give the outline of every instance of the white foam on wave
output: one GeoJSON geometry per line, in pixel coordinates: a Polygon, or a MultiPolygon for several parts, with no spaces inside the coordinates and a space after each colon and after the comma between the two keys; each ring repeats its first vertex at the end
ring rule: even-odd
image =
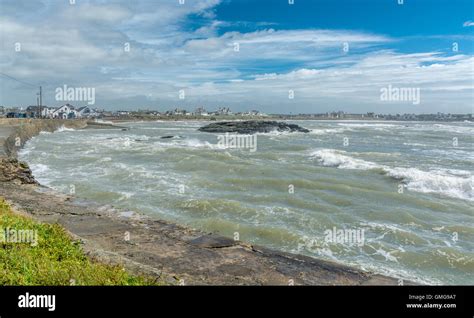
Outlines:
{"type": "Polygon", "coordinates": [[[58,128],[55,132],[60,132],[71,131],[75,131],[75,129],[65,127],[63,124],[62,126],[58,128]]]}
{"type": "Polygon", "coordinates": [[[402,168],[399,167],[395,168],[387,169],[387,175],[405,181],[409,190],[425,193],[439,193],[450,197],[474,201],[474,194],[473,190],[474,184],[474,177],[471,175],[467,177],[462,177],[458,175],[453,175],[444,170],[439,170],[423,171],[416,168],[402,168]]]}
{"type": "Polygon", "coordinates": [[[31,152],[31,151],[35,149],[35,148],[36,147],[32,146],[27,147],[32,143],[28,144],[23,148],[21,148],[18,152],[18,156],[21,157],[19,158],[28,156],[31,152]]]}
{"type": "Polygon", "coordinates": [[[137,193],[132,192],[122,191],[118,191],[118,193],[120,196],[118,200],[121,201],[127,200],[129,199],[137,193]]]}
{"type": "Polygon", "coordinates": [[[441,124],[422,124],[418,123],[413,125],[408,125],[405,129],[417,131],[432,132],[438,133],[441,132],[446,132],[460,134],[466,134],[470,135],[474,134],[474,128],[466,125],[465,123],[459,124],[449,124],[445,123],[441,124]]]}
{"type": "Polygon", "coordinates": [[[48,165],[39,163],[30,163],[29,166],[35,179],[43,185],[48,186],[49,186],[54,179],[54,174],[52,170],[48,165]]]}
{"type": "Polygon", "coordinates": [[[321,164],[325,166],[333,167],[337,167],[343,169],[348,169],[367,170],[379,168],[380,166],[374,163],[366,161],[361,159],[357,159],[347,155],[345,151],[341,151],[332,149],[322,149],[316,151],[311,154],[312,157],[318,158],[321,164]]]}
{"type": "Polygon", "coordinates": [[[353,129],[347,128],[326,128],[324,129],[311,129],[310,133],[316,135],[320,135],[335,134],[342,133],[346,131],[350,131],[353,129]]]}
{"type": "MultiPolygon", "coordinates": [[[[280,131],[276,129],[275,129],[268,132],[259,132],[255,133],[255,135],[260,136],[289,136],[296,135],[305,134],[307,133],[296,131],[292,131],[286,130],[280,131]]],[[[249,134],[240,134],[238,135],[245,136],[249,136],[249,134]]]]}
{"type": "Polygon", "coordinates": [[[433,130],[440,131],[452,132],[450,133],[466,134],[473,135],[474,133],[474,128],[472,127],[460,126],[456,125],[440,124],[435,124],[431,126],[432,131],[433,130]]]}
{"type": "Polygon", "coordinates": [[[424,171],[417,168],[403,167],[391,167],[352,157],[346,151],[331,149],[321,149],[311,153],[311,156],[317,158],[322,165],[330,167],[336,167],[342,169],[371,170],[382,170],[386,175],[404,182],[408,190],[424,193],[436,193],[455,198],[474,201],[474,177],[471,172],[466,171],[443,169],[433,169],[429,171],[424,171]]]}
{"type": "Polygon", "coordinates": [[[197,139],[176,139],[172,138],[174,139],[167,139],[170,141],[157,141],[153,143],[155,146],[167,148],[175,148],[208,149],[223,149],[217,143],[215,144],[206,141],[202,141],[197,139]]]}
{"type": "Polygon", "coordinates": [[[428,145],[421,143],[416,143],[404,142],[403,145],[410,146],[423,147],[427,147],[428,145]]]}
{"type": "Polygon", "coordinates": [[[295,133],[297,132],[283,131],[279,131],[276,129],[269,132],[260,132],[256,133],[256,135],[269,136],[285,136],[290,135],[295,133]]]}
{"type": "Polygon", "coordinates": [[[371,222],[361,222],[360,225],[364,227],[367,227],[373,229],[380,229],[386,232],[399,232],[412,233],[406,228],[401,228],[399,225],[393,224],[382,223],[370,221],[371,222]]]}
{"type": "Polygon", "coordinates": [[[445,124],[447,123],[439,124],[411,124],[404,122],[399,122],[397,123],[338,123],[339,126],[354,128],[371,128],[375,130],[385,130],[388,128],[390,128],[419,131],[446,132],[462,134],[474,134],[474,128],[466,125],[464,122],[463,125],[451,124],[445,124]]]}
{"type": "Polygon", "coordinates": [[[182,140],[182,142],[177,142],[178,144],[183,145],[187,147],[194,148],[203,148],[218,149],[223,148],[218,146],[220,145],[210,143],[206,141],[202,141],[197,139],[184,139],[186,140],[182,140]]]}
{"type": "Polygon", "coordinates": [[[100,119],[95,119],[94,122],[104,124],[113,124],[111,125],[116,124],[112,121],[108,121],[100,119]]]}
{"type": "MultiPolygon", "coordinates": [[[[275,129],[268,132],[259,132],[255,133],[255,135],[270,136],[284,136],[303,135],[307,133],[303,132],[297,131],[292,131],[286,130],[280,131],[277,129],[275,129]]],[[[321,135],[335,133],[341,133],[347,130],[351,130],[352,129],[340,128],[317,128],[313,129],[309,129],[309,134],[321,135]]],[[[242,134],[240,135],[244,135],[246,134],[242,134]]]]}
{"type": "Polygon", "coordinates": [[[35,176],[37,174],[40,175],[41,175],[49,171],[50,169],[47,165],[38,163],[36,164],[30,164],[30,168],[35,176]]]}
{"type": "Polygon", "coordinates": [[[380,255],[385,258],[385,261],[389,261],[398,263],[398,259],[394,256],[391,254],[398,251],[394,250],[396,251],[385,251],[384,249],[380,248],[378,250],[377,248],[374,254],[380,255]]]}
{"type": "Polygon", "coordinates": [[[395,127],[399,127],[402,125],[396,124],[392,124],[374,123],[338,123],[338,125],[346,127],[355,127],[359,128],[364,127],[386,127],[391,128],[395,127]]]}
{"type": "Polygon", "coordinates": [[[362,130],[369,129],[373,131],[389,132],[393,130],[394,129],[399,129],[403,127],[402,125],[397,124],[393,124],[371,123],[340,123],[337,125],[339,125],[351,130],[362,130]]]}

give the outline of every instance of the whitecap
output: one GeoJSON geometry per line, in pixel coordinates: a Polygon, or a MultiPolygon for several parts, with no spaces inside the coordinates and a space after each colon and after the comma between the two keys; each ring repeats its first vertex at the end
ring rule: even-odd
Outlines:
{"type": "Polygon", "coordinates": [[[343,169],[348,169],[367,170],[379,168],[380,166],[374,163],[366,161],[361,159],[357,159],[347,155],[345,151],[343,151],[332,149],[322,149],[313,152],[310,156],[316,157],[324,166],[333,167],[337,167],[343,169]]]}
{"type": "Polygon", "coordinates": [[[70,128],[66,127],[63,125],[59,127],[55,132],[60,132],[71,131],[75,131],[75,129],[70,128]]]}
{"type": "Polygon", "coordinates": [[[34,174],[34,175],[38,174],[39,175],[43,174],[49,171],[50,169],[47,165],[38,163],[36,164],[30,164],[30,168],[34,174]]]}
{"type": "Polygon", "coordinates": [[[312,134],[319,135],[335,134],[342,133],[346,131],[350,131],[353,129],[347,128],[327,128],[325,129],[311,129],[310,133],[312,134]]]}
{"type": "Polygon", "coordinates": [[[458,175],[452,175],[447,173],[447,171],[439,170],[423,171],[416,168],[397,167],[385,169],[388,175],[394,178],[399,179],[404,181],[408,190],[424,193],[439,193],[450,197],[474,201],[474,194],[473,190],[474,182],[474,177],[471,175],[467,177],[462,177],[458,175]]]}
{"type": "Polygon", "coordinates": [[[370,170],[381,170],[387,175],[393,178],[400,180],[405,183],[408,190],[424,193],[436,193],[455,198],[474,201],[474,176],[470,172],[462,170],[437,169],[433,169],[429,171],[424,171],[417,168],[403,167],[391,167],[352,157],[346,151],[331,149],[321,149],[311,153],[311,156],[317,158],[323,166],[334,167],[341,169],[370,170]]]}
{"type": "Polygon", "coordinates": [[[398,259],[390,253],[398,252],[397,251],[397,250],[392,251],[388,252],[380,248],[376,250],[375,254],[376,254],[380,255],[384,257],[386,261],[389,261],[398,263],[398,259]]]}

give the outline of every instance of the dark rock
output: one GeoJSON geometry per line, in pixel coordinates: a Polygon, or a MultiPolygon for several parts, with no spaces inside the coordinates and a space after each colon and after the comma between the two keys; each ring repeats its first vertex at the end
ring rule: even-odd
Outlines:
{"type": "Polygon", "coordinates": [[[11,181],[16,182],[22,184],[38,184],[34,178],[30,169],[26,163],[21,162],[14,158],[0,158],[0,181],[5,182],[11,181]]]}
{"type": "Polygon", "coordinates": [[[264,133],[268,133],[273,131],[284,132],[301,132],[308,133],[309,130],[295,124],[290,124],[282,122],[272,121],[234,121],[230,122],[222,122],[212,123],[208,125],[202,127],[197,130],[204,132],[217,133],[232,133],[245,134],[264,133]]]}

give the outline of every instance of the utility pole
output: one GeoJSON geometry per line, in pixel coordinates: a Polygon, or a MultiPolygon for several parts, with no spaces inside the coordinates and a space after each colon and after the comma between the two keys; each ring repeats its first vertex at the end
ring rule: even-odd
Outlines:
{"type": "Polygon", "coordinates": [[[40,111],[39,115],[39,118],[42,118],[42,86],[40,86],[39,89],[39,113],[40,111]]]}

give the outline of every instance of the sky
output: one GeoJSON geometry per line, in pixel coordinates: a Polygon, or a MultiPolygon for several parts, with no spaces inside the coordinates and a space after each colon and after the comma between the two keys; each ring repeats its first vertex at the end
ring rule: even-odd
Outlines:
{"type": "MultiPolygon", "coordinates": [[[[95,89],[95,107],[103,109],[149,109],[164,110],[176,107],[191,110],[203,105],[208,110],[227,105],[234,111],[259,110],[268,113],[321,113],[340,110],[351,113],[472,113],[474,109],[474,0],[180,0],[90,0],[0,0],[0,105],[9,106],[36,105],[38,86],[43,87],[43,105],[60,106],[66,102],[57,98],[56,90],[63,87],[95,89]],[[388,88],[415,94],[382,99],[382,91],[388,88]],[[419,103],[413,102],[418,91],[419,103]]],[[[78,106],[86,105],[86,101],[76,99],[69,103],[78,106]]]]}

